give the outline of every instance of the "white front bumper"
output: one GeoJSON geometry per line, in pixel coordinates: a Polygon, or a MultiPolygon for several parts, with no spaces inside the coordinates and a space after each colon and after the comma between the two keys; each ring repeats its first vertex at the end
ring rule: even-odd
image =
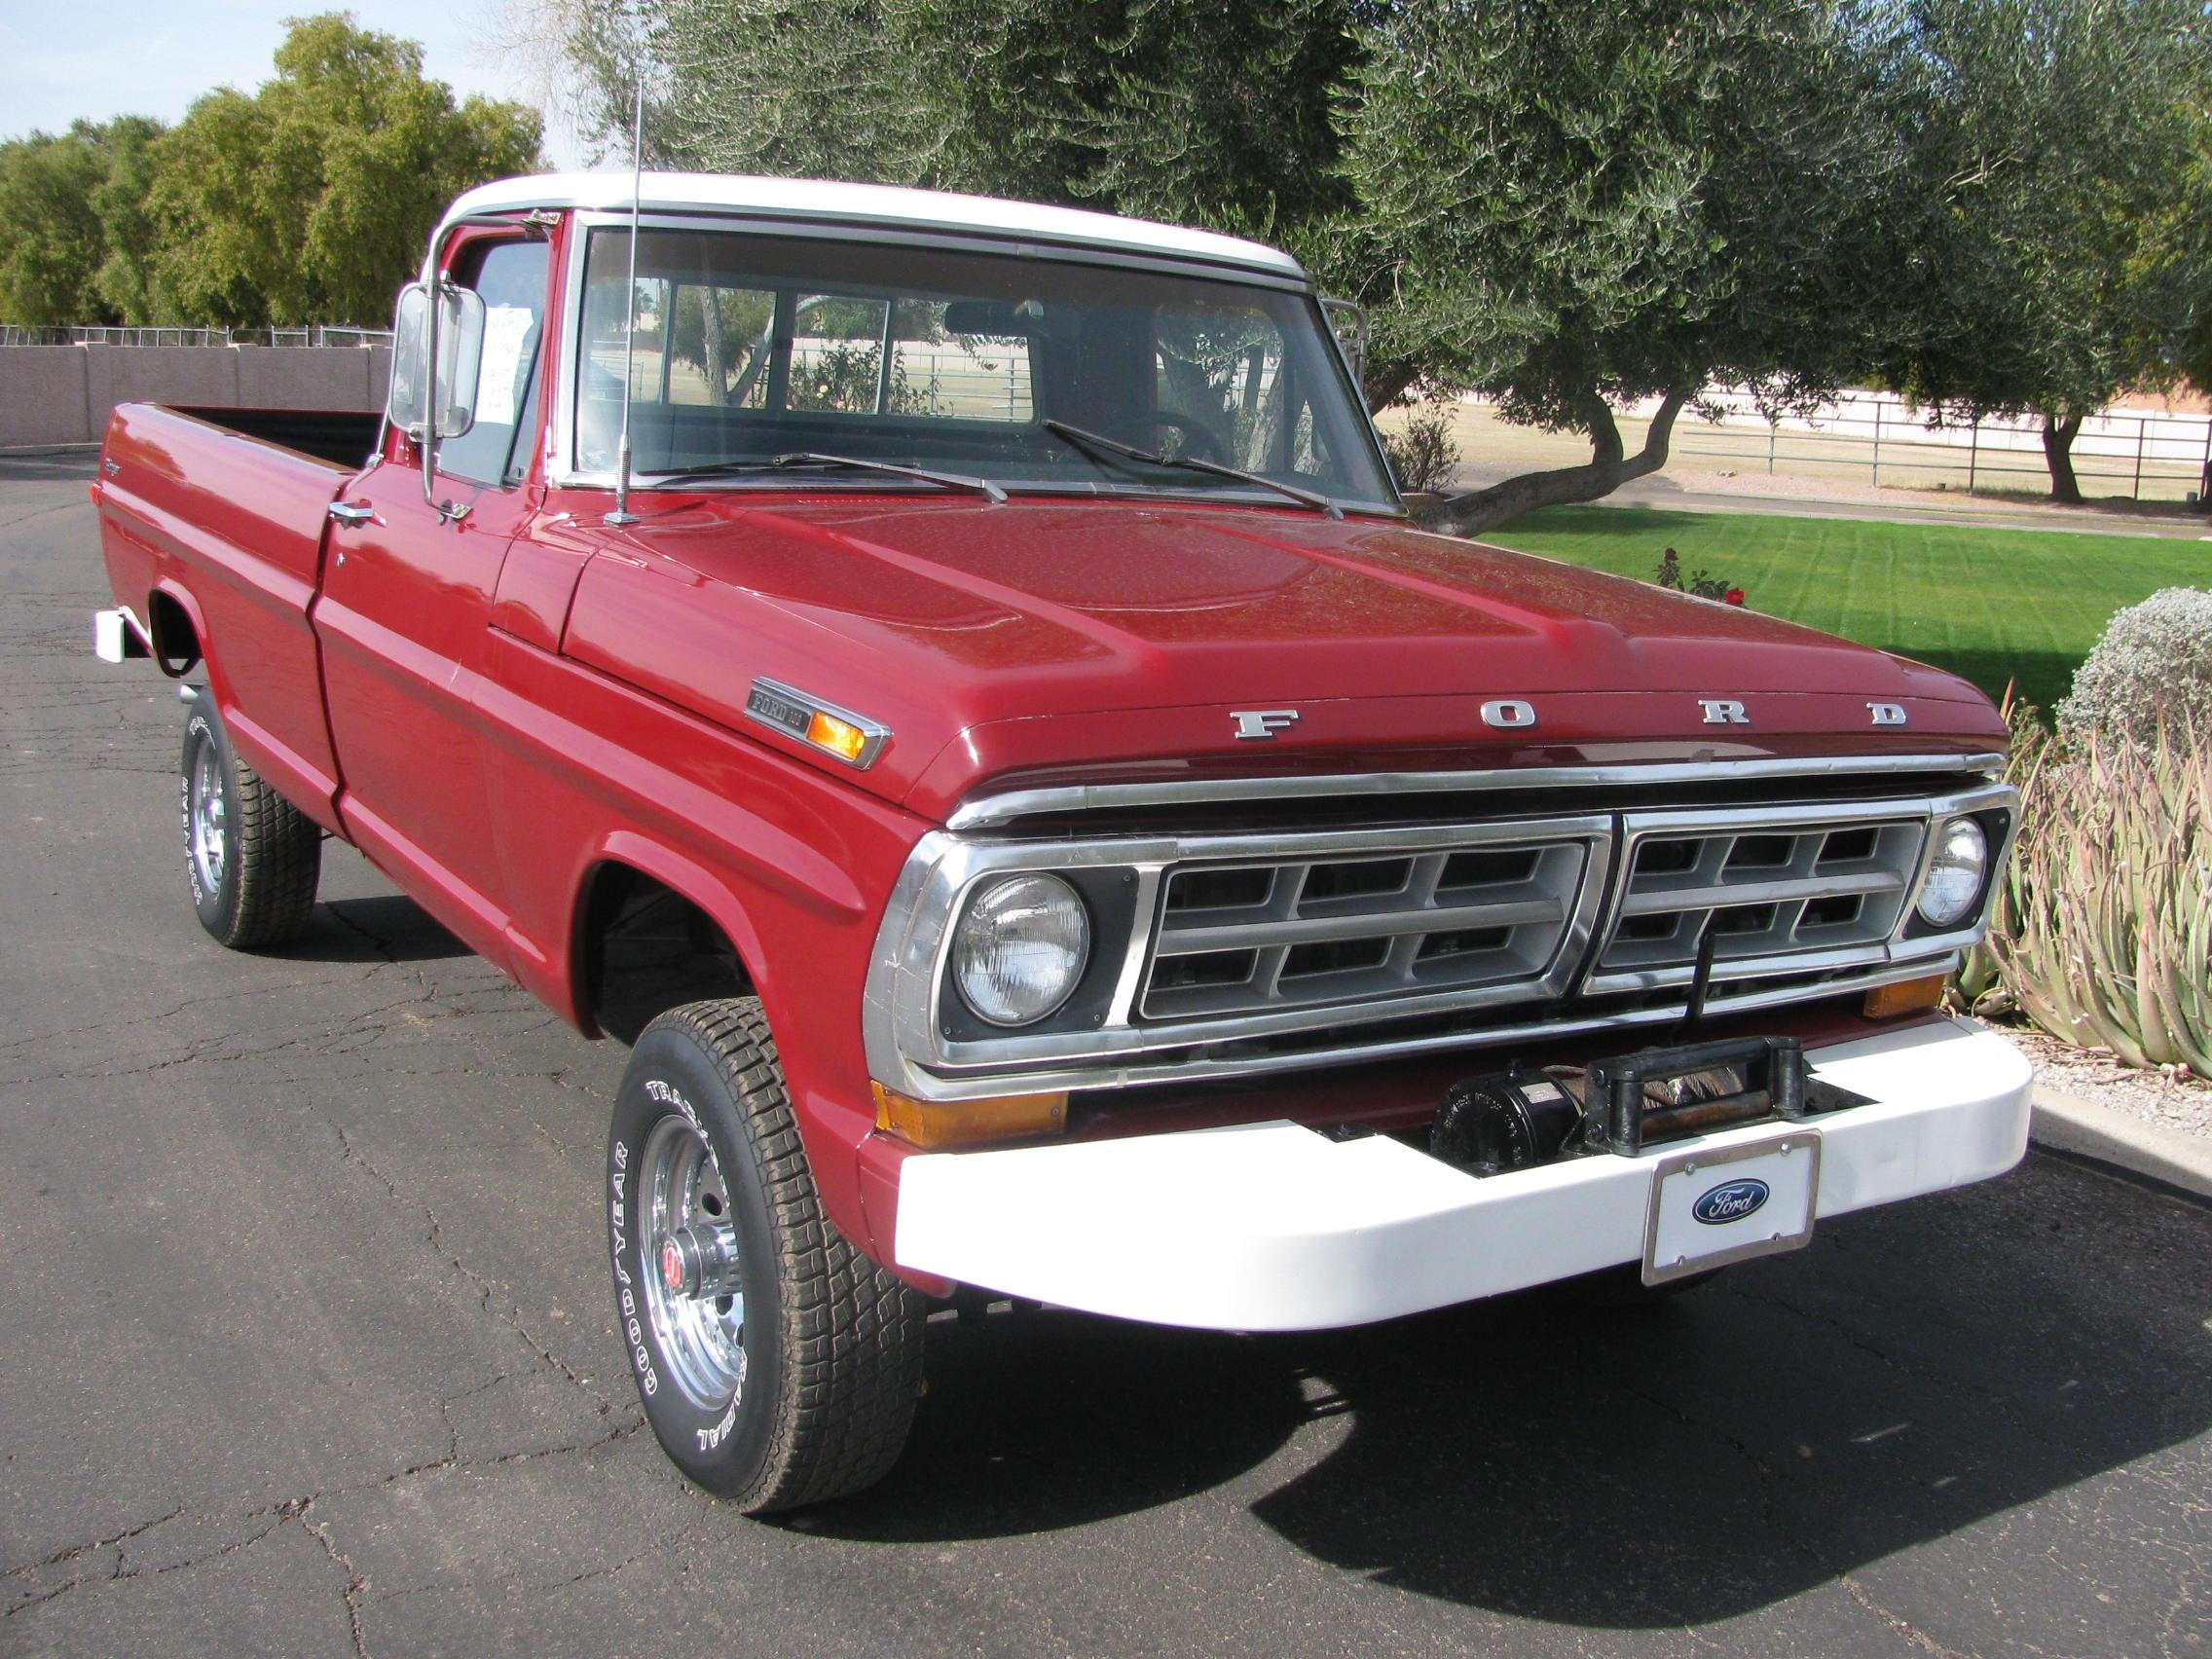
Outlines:
{"type": "MultiPolygon", "coordinates": [[[[1508,1175],[1475,1178],[1382,1135],[1338,1142],[1281,1121],[1236,1127],[998,1151],[910,1156],[902,1166],[894,1255],[901,1266],[1007,1294],[1146,1322],[1242,1331],[1314,1329],[1359,1324],[1481,1298],[1641,1260],[1653,1160],[1608,1155],[1573,1159],[1508,1175]]],[[[1790,1126],[1771,1122],[1666,1144],[1666,1154],[1745,1143],[1799,1126],[1817,1128],[1823,1140],[1816,1216],[1827,1217],[1986,1179],[2012,1167],[2025,1153],[2032,1071],[2016,1048],[1970,1021],[1946,1020],[1807,1052],[1813,1072],[1872,1101],[1790,1126]]]]}

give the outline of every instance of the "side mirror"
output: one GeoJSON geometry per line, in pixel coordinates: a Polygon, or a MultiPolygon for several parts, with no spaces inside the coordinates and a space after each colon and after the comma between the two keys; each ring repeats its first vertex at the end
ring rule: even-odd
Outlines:
{"type": "Polygon", "coordinates": [[[1368,317],[1363,308],[1351,301],[1326,298],[1319,301],[1357,387],[1363,390],[1368,340],[1368,317]]]}
{"type": "MultiPolygon", "coordinates": [[[[441,281],[436,328],[438,416],[435,436],[439,439],[461,437],[473,426],[486,320],[485,305],[476,291],[441,281]]],[[[421,444],[428,426],[426,412],[428,387],[424,367],[430,350],[429,312],[425,288],[419,281],[401,289],[396,309],[387,414],[390,424],[421,444]]]]}

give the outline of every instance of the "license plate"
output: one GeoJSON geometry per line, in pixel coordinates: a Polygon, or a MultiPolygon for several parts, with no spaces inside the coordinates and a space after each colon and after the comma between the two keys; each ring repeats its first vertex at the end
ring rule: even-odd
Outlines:
{"type": "Polygon", "coordinates": [[[1748,1259],[1804,1246],[1812,1235],[1821,1148],[1819,1131],[1803,1130],[1740,1146],[1671,1155],[1658,1162],[1653,1173],[1641,1272],[1644,1284],[1653,1285],[1748,1259]]]}

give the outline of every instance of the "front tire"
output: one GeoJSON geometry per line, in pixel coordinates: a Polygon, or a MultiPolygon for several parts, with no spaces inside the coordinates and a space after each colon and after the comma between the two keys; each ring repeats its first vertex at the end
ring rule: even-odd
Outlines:
{"type": "Polygon", "coordinates": [[[695,1484],[754,1514],[802,1506],[862,1490],[886,1475],[903,1450],[920,1389],[925,1308],[919,1294],[856,1251],[824,1216],[759,1002],[746,998],[690,1004],[658,1016],[639,1038],[616,1099],[608,1148],[610,1249],[618,1321],[645,1416],[668,1456],[695,1484]]]}
{"type": "Polygon", "coordinates": [[[322,833],[318,827],[268,786],[248,764],[236,756],[210,696],[203,691],[195,699],[186,721],[180,765],[180,803],[188,887],[198,918],[208,934],[230,949],[254,950],[280,944],[301,936],[309,925],[318,885],[322,833]]]}

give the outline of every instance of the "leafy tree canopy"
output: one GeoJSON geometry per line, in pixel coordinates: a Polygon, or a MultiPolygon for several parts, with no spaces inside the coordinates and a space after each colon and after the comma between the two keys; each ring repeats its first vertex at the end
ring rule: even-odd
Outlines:
{"type": "Polygon", "coordinates": [[[1176,0],[839,0],[831,14],[785,0],[654,0],[645,15],[587,5],[575,54],[596,76],[607,129],[617,128],[640,41],[660,70],[651,125],[657,153],[682,166],[952,187],[1159,217],[1288,242],[1333,286],[1367,302],[1377,320],[1370,400],[1385,403],[1416,384],[1501,392],[1509,418],[1590,433],[1593,464],[1455,504],[1446,522],[1469,530],[1549,499],[1586,498],[1662,461],[1674,414],[1711,379],[1752,381],[1780,401],[1818,395],[1862,355],[1881,289],[1871,268],[1884,194],[1903,163],[1883,74],[1893,38],[1855,6],[1792,0],[1639,0],[1600,8],[1572,0],[1287,0],[1231,8],[1176,0]],[[1645,457],[1627,461],[1609,404],[1652,393],[1668,400],[1645,457]]]}
{"type": "Polygon", "coordinates": [[[540,119],[523,106],[472,97],[458,106],[447,85],[424,78],[419,45],[357,27],[349,15],[329,14],[295,20],[276,55],[276,75],[251,95],[222,89],[197,101],[183,122],[160,141],[149,206],[158,244],[147,269],[148,309],[159,315],[236,325],[380,319],[388,314],[394,290],[419,264],[430,227],[456,193],[491,178],[533,169],[537,162],[540,119]]]}
{"type": "Polygon", "coordinates": [[[1918,0],[1910,9],[1911,213],[1897,261],[1899,313],[1908,325],[1889,372],[1911,393],[1960,419],[1994,413],[2043,415],[2055,497],[2080,499],[2068,450],[2082,421],[2122,389],[2169,386],[2185,368],[2190,338],[2212,335],[2212,180],[2206,165],[2206,91],[2212,37],[2199,0],[1918,0]]]}
{"type": "Polygon", "coordinates": [[[2120,387],[2171,376],[2190,337],[2212,369],[2202,189],[2184,183],[2186,119],[2206,112],[2202,0],[1259,0],[1236,8],[1171,0],[835,0],[803,10],[791,0],[576,0],[571,51],[596,75],[603,111],[628,111],[629,70],[642,55],[662,69],[650,126],[657,155],[678,165],[936,185],[1147,214],[1287,242],[1333,287],[1365,301],[1377,326],[1367,392],[1378,406],[1418,387],[1495,392],[1508,418],[1590,435],[1592,461],[1447,502],[1440,522],[1470,532],[1548,501],[1590,498],[1664,462],[1675,419],[1709,383],[1750,384],[1772,408],[1805,403],[1848,379],[1876,373],[1947,410],[2044,409],[2060,427],[2120,387]],[[1613,410],[1642,396],[1660,400],[1642,454],[1626,456],[1613,410]]]}
{"type": "Polygon", "coordinates": [[[631,84],[641,41],[656,63],[651,148],[684,166],[973,190],[1272,236],[1349,200],[1335,167],[1339,145],[1331,103],[1356,52],[1356,0],[1279,0],[1237,6],[1157,0],[651,0],[643,11],[586,3],[571,18],[571,52],[591,75],[599,129],[626,151],[631,84]]]}
{"type": "Polygon", "coordinates": [[[1592,436],[1590,465],[1515,480],[1447,504],[1440,523],[1472,531],[1546,502],[1589,498],[1663,462],[1674,418],[1710,382],[1751,384],[1772,403],[1805,403],[1833,389],[1883,326],[1882,222],[1902,161],[1885,73],[1895,44],[1879,18],[1853,8],[1781,0],[1625,0],[1600,8],[1563,0],[1425,0],[1396,8],[1367,32],[1365,61],[1344,109],[1346,163],[1358,209],[1321,230],[1314,262],[1372,307],[1382,370],[1500,393],[1507,419],[1592,436]],[[1643,455],[1626,459],[1611,409],[1654,394],[1663,400],[1643,455]]]}
{"type": "Polygon", "coordinates": [[[97,202],[115,166],[117,151],[141,140],[153,124],[126,119],[104,127],[82,122],[60,136],[38,133],[0,146],[0,320],[36,325],[107,320],[116,313],[103,298],[99,276],[109,249],[97,202]]]}

